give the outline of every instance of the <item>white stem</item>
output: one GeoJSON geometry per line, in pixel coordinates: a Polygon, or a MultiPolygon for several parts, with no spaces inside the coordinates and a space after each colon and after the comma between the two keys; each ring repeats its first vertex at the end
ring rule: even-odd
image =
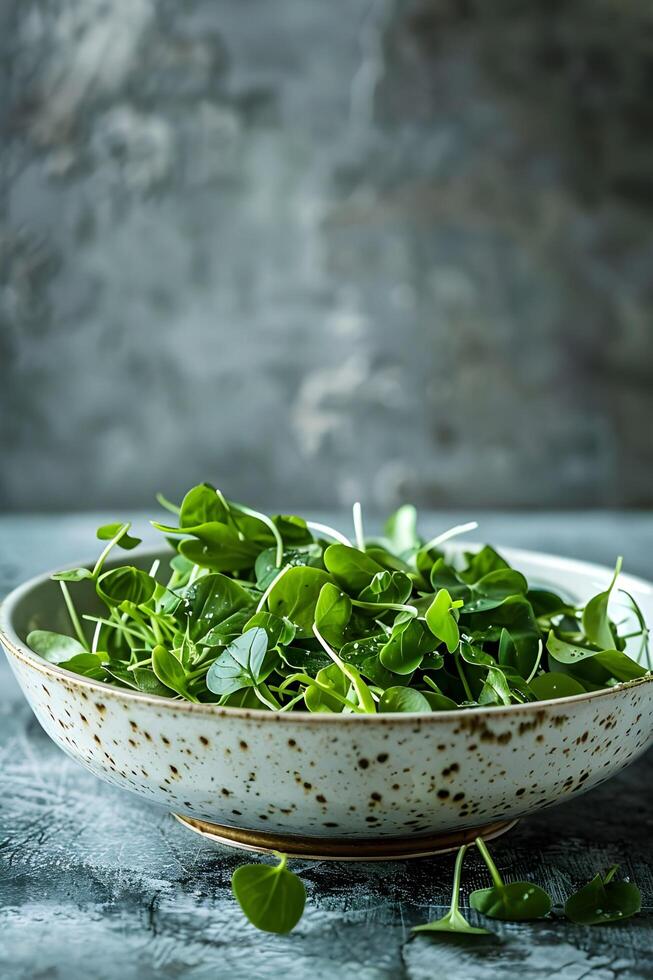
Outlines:
{"type": "Polygon", "coordinates": [[[526,680],[527,685],[532,681],[536,674],[539,667],[543,652],[543,645],[541,639],[538,642],[538,652],[535,663],[531,672],[526,680]]]}
{"type": "Polygon", "coordinates": [[[99,636],[102,624],[99,620],[95,627],[91,647],[91,652],[95,654],[97,652],[97,648],[99,640],[99,636]]]}
{"type": "Polygon", "coordinates": [[[353,522],[354,526],[356,543],[359,550],[363,552],[365,551],[365,542],[362,515],[362,508],[360,502],[355,502],[352,509],[353,513],[353,522]]]}
{"type": "Polygon", "coordinates": [[[345,535],[329,526],[316,522],[306,521],[307,527],[311,530],[313,530],[332,538],[349,547],[352,547],[352,543],[345,535]]]}
{"type": "Polygon", "coordinates": [[[290,569],[291,565],[287,564],[280,570],[264,592],[256,608],[256,613],[262,611],[269,596],[273,589],[276,585],[286,573],[290,569]]]}
{"type": "Polygon", "coordinates": [[[155,577],[158,571],[160,564],[160,560],[156,559],[152,564],[149,573],[148,573],[150,577],[155,577]]]}
{"type": "Polygon", "coordinates": [[[465,524],[455,526],[435,537],[429,541],[423,546],[423,550],[429,550],[438,546],[456,536],[473,530],[478,527],[478,522],[473,521],[465,524]]]}

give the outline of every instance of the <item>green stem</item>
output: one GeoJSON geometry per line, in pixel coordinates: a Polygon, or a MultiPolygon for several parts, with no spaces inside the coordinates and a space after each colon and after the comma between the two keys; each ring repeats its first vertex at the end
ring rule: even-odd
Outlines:
{"type": "Polygon", "coordinates": [[[290,675],[278,688],[279,693],[285,690],[288,685],[297,681],[304,684],[308,687],[314,687],[333,698],[356,713],[366,713],[357,704],[351,701],[331,687],[325,685],[308,675],[300,672],[290,675]]]}
{"type": "Polygon", "coordinates": [[[128,523],[124,523],[120,528],[116,535],[110,540],[103,550],[98,558],[92,571],[92,576],[95,580],[102,568],[107,556],[120,539],[127,533],[131,525],[128,523]]]}
{"type": "Polygon", "coordinates": [[[489,870],[495,886],[499,889],[504,889],[504,883],[488,850],[485,843],[481,837],[476,837],[475,843],[485,862],[489,870]]]}
{"type": "Polygon", "coordinates": [[[459,654],[455,654],[454,658],[456,665],[457,671],[461,680],[468,701],[474,701],[474,699],[465,674],[462,666],[461,659],[459,654]]]}
{"type": "Polygon", "coordinates": [[[349,680],[353,686],[359,701],[359,705],[364,712],[373,714],[376,713],[376,705],[372,696],[357,670],[350,665],[345,663],[334,651],[322,636],[315,622],[313,625],[313,632],[323,648],[343,673],[349,680]]]}
{"type": "Polygon", "coordinates": [[[235,511],[259,520],[269,529],[275,539],[276,545],[276,549],[275,564],[277,568],[281,567],[283,559],[283,541],[280,532],[272,520],[266,515],[240,504],[235,504],[232,502],[228,505],[235,511]]]}
{"type": "Polygon", "coordinates": [[[85,636],[78,616],[76,610],[65,581],[61,580],[59,582],[72,625],[78,638],[86,651],[89,649],[87,640],[85,636]]]}
{"type": "Polygon", "coordinates": [[[274,870],[279,872],[285,869],[287,864],[287,855],[277,851],[273,851],[274,856],[279,859],[279,863],[274,870]]]}
{"type": "Polygon", "coordinates": [[[462,845],[458,851],[455,863],[451,902],[450,909],[452,913],[457,913],[459,909],[459,899],[460,887],[462,868],[466,851],[469,845],[462,845]]]}
{"type": "Polygon", "coordinates": [[[386,603],[382,602],[376,603],[352,599],[351,601],[353,606],[364,609],[368,611],[393,610],[409,613],[413,617],[418,617],[419,611],[414,605],[399,603],[386,603]]]}

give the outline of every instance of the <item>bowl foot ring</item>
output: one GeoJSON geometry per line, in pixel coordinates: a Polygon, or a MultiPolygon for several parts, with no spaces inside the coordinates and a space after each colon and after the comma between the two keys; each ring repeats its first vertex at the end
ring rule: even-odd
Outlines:
{"type": "Polygon", "coordinates": [[[473,828],[467,828],[434,834],[396,838],[346,838],[312,837],[267,833],[233,828],[178,814],[173,814],[178,821],[188,828],[214,842],[244,850],[262,853],[281,852],[289,856],[311,860],[354,861],[375,861],[402,860],[449,853],[456,850],[463,844],[472,842],[476,837],[491,840],[511,830],[518,821],[514,819],[500,821],[473,828]]]}

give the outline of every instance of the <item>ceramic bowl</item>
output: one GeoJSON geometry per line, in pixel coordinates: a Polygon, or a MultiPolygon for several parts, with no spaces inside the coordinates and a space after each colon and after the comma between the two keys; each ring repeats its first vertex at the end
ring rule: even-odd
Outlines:
{"type": "MultiPolygon", "coordinates": [[[[308,856],[351,858],[406,856],[432,852],[472,838],[480,827],[491,837],[519,817],[568,800],[606,780],[643,753],[653,739],[653,677],[597,692],[538,703],[424,714],[339,715],[271,712],[193,704],[149,696],[92,681],[47,663],[27,647],[24,639],[32,628],[69,631],[59,588],[46,574],[13,591],[0,610],[0,637],[20,686],[44,730],[69,755],[99,777],[169,809],[198,831],[248,847],[271,847],[308,856]]],[[[613,571],[596,565],[524,551],[502,549],[507,559],[533,582],[583,601],[608,585],[613,571]]],[[[649,622],[653,622],[653,585],[625,574],[619,583],[635,596],[649,622]]],[[[79,609],[95,609],[93,588],[83,581],[74,587],[79,609]]],[[[147,568],[160,553],[146,553],[133,560],[147,568]]]]}

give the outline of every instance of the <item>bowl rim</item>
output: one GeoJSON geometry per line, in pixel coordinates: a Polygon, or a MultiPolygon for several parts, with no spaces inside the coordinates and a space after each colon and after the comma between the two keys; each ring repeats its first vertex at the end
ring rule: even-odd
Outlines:
{"type": "MultiPolygon", "coordinates": [[[[472,717],[489,718],[511,717],[561,706],[568,706],[609,696],[653,682],[653,673],[600,690],[555,699],[498,706],[487,706],[436,712],[390,712],[371,714],[312,713],[308,711],[284,712],[261,709],[223,706],[213,703],[196,703],[143,693],[94,680],[50,663],[31,650],[15,631],[13,624],[13,613],[16,607],[30,592],[51,579],[53,572],[93,565],[87,561],[67,565],[32,577],[12,590],[0,603],[0,641],[7,653],[55,681],[61,681],[123,701],[148,704],[156,708],[210,716],[304,724],[364,724],[398,722],[412,724],[453,722],[472,717]]],[[[597,575],[610,581],[614,570],[599,564],[548,553],[497,545],[495,550],[513,560],[536,560],[543,566],[589,575],[597,575]]],[[[627,591],[649,591],[653,596],[653,583],[640,577],[622,573],[620,577],[627,591]]],[[[161,548],[139,549],[129,555],[147,560],[159,558],[167,552],[161,548]]],[[[456,550],[472,550],[480,546],[478,542],[452,543],[456,550]]]]}

